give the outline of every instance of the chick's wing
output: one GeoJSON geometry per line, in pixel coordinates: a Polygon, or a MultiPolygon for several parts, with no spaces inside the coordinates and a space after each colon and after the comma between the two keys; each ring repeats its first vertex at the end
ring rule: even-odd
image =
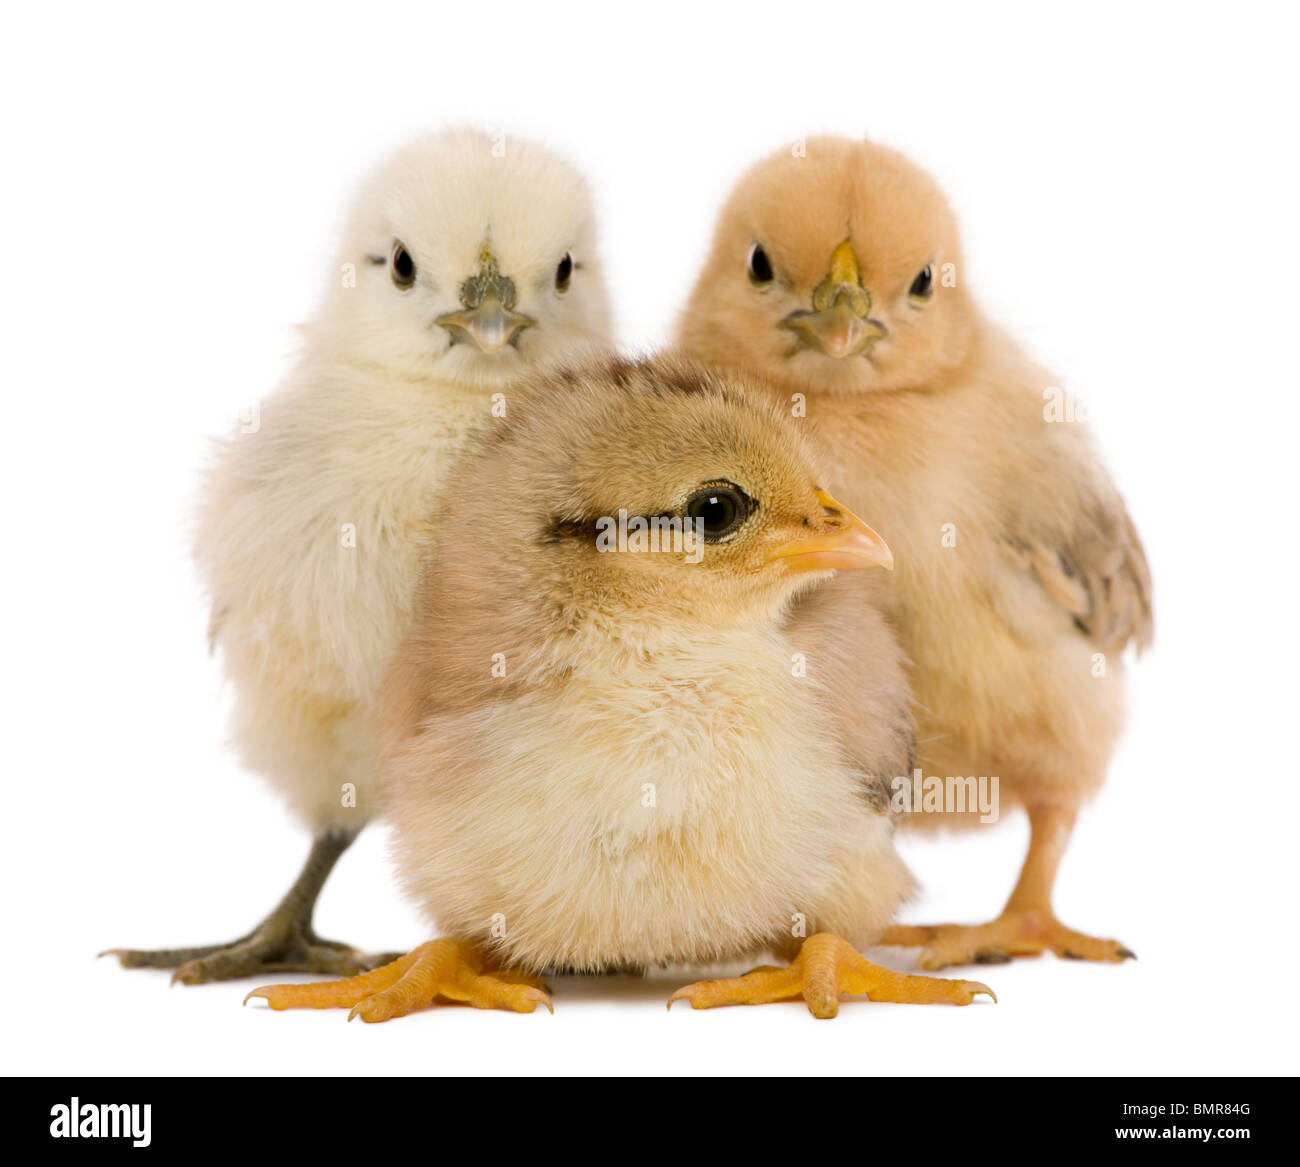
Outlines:
{"type": "Polygon", "coordinates": [[[1022,473],[1008,483],[1007,526],[1003,543],[1008,554],[1073,621],[1075,627],[1103,652],[1119,652],[1132,640],[1140,651],[1149,645],[1153,632],[1151,579],[1146,554],[1123,500],[1094,460],[1074,458],[1072,449],[1056,446],[1051,461],[1038,466],[1037,481],[1026,481],[1022,473]]]}

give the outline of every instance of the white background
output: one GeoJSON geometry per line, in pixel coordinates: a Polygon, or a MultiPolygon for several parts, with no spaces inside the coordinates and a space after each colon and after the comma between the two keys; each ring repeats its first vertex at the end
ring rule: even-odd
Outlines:
{"type": "MultiPolygon", "coordinates": [[[[493,4],[215,5],[203,16],[177,6],[7,7],[0,33],[3,435],[3,998],[7,1014],[0,1067],[6,1073],[766,1072],[899,1074],[1295,1072],[1296,587],[1297,233],[1295,31],[1283,6],[841,4],[578,6],[493,4]],[[663,342],[691,284],[722,195],[747,162],[808,132],[866,133],[903,148],[940,176],[966,229],[968,271],[986,305],[1088,402],[1108,458],[1146,540],[1157,584],[1157,646],[1135,671],[1131,722],[1104,793],[1084,817],[1062,872],[1057,905],[1068,924],[1125,940],[1142,959],[1118,968],[1045,960],[979,970],[1002,1000],[961,1010],[846,1002],[836,1023],[815,1023],[800,1005],[665,1014],[672,983],[558,982],[555,1015],[512,1016],[445,1007],[385,1026],[344,1025],[344,1013],[275,1014],[239,1003],[247,984],[168,989],[166,973],[122,971],[98,949],[209,942],[240,935],[276,901],[298,869],[308,841],[224,746],[227,693],[203,642],[207,616],[186,550],[194,487],[206,440],[277,382],[321,287],[341,210],[356,180],[390,148],[418,130],[458,120],[544,138],[586,167],[595,185],[623,343],[644,348],[663,342]]],[[[1010,888],[1027,836],[1021,818],[975,836],[904,845],[927,890],[906,919],[987,919],[1010,888]]],[[[415,913],[396,897],[378,828],[344,858],[319,907],[321,933],[378,949],[425,939],[415,913]]]]}

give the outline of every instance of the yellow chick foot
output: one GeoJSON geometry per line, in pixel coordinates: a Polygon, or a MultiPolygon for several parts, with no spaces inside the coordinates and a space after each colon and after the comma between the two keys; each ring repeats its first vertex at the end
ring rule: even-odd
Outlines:
{"type": "Polygon", "coordinates": [[[762,967],[736,979],[698,982],[675,991],[668,1004],[684,998],[697,1010],[735,1004],[759,1004],[787,1000],[802,996],[810,1012],[819,1019],[836,1017],[841,996],[864,996],[873,1001],[920,1004],[947,1003],[966,1006],[981,992],[997,1000],[992,990],[980,982],[924,977],[900,973],[870,963],[842,938],[830,933],[817,933],[805,940],[796,959],[786,968],[762,967]]]}
{"type": "Polygon", "coordinates": [[[382,1022],[420,1010],[440,999],[468,1004],[481,1009],[504,1009],[531,1014],[539,1003],[554,1012],[543,982],[527,973],[510,970],[485,971],[482,956],[474,946],[450,939],[439,939],[422,944],[410,953],[381,968],[342,980],[298,985],[281,984],[256,988],[243,999],[264,998],[271,1009],[350,1007],[349,1021],[359,1016],[365,1022],[382,1022]]]}
{"type": "Polygon", "coordinates": [[[955,965],[1007,963],[1016,956],[1037,956],[1049,950],[1062,958],[1112,962],[1136,959],[1136,954],[1116,940],[1093,937],[1070,929],[1060,923],[1049,909],[1006,909],[997,919],[982,925],[895,926],[888,929],[881,941],[884,946],[922,947],[917,966],[932,971],[955,965]]]}

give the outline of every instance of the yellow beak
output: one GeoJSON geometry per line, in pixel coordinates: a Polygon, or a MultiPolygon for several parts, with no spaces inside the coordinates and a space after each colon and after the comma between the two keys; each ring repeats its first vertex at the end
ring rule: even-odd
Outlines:
{"type": "Polygon", "coordinates": [[[857,258],[850,239],[845,239],[835,250],[832,255],[828,279],[835,284],[860,285],[860,276],[857,258]]]}
{"type": "Polygon", "coordinates": [[[892,570],[894,561],[891,550],[882,537],[857,516],[825,492],[818,490],[816,496],[822,512],[813,520],[814,532],[781,545],[768,557],[768,562],[783,562],[791,572],[802,572],[862,568],[877,566],[892,570]]]}
{"type": "Polygon", "coordinates": [[[871,298],[861,281],[857,256],[850,240],[846,238],[833,252],[827,276],[812,293],[812,311],[798,310],[786,317],[779,326],[794,332],[802,343],[834,358],[854,356],[864,352],[888,331],[880,322],[870,318],[871,298]]]}

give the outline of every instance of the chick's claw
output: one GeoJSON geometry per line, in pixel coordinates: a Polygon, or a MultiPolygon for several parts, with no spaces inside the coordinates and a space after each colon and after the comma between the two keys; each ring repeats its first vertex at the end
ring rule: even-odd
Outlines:
{"type": "Polygon", "coordinates": [[[1115,963],[1136,958],[1136,954],[1116,940],[1093,937],[1067,928],[1047,910],[1009,909],[996,919],[983,925],[896,926],[888,929],[881,942],[885,946],[921,947],[918,966],[931,972],[953,965],[1005,963],[1015,957],[1040,955],[1048,950],[1061,958],[1115,963]]]}
{"type": "Polygon", "coordinates": [[[482,958],[474,946],[448,939],[430,941],[384,967],[339,981],[297,985],[269,985],[251,991],[245,999],[264,998],[271,1009],[349,1007],[349,1017],[373,1023],[390,1020],[423,1009],[439,999],[468,1004],[475,1007],[530,1013],[540,1004],[554,1012],[544,985],[532,975],[516,970],[484,971],[482,958]]]}
{"type": "Polygon", "coordinates": [[[795,960],[785,969],[765,966],[739,978],[694,983],[676,991],[669,1000],[669,1007],[678,999],[688,1000],[695,1010],[734,1004],[757,1004],[788,1000],[802,996],[810,1012],[817,1018],[832,1018],[837,1015],[840,996],[864,996],[873,1001],[922,1004],[941,1003],[967,1005],[981,992],[997,1000],[991,989],[979,982],[923,977],[899,973],[870,963],[842,938],[828,933],[818,933],[806,940],[795,960]]]}

